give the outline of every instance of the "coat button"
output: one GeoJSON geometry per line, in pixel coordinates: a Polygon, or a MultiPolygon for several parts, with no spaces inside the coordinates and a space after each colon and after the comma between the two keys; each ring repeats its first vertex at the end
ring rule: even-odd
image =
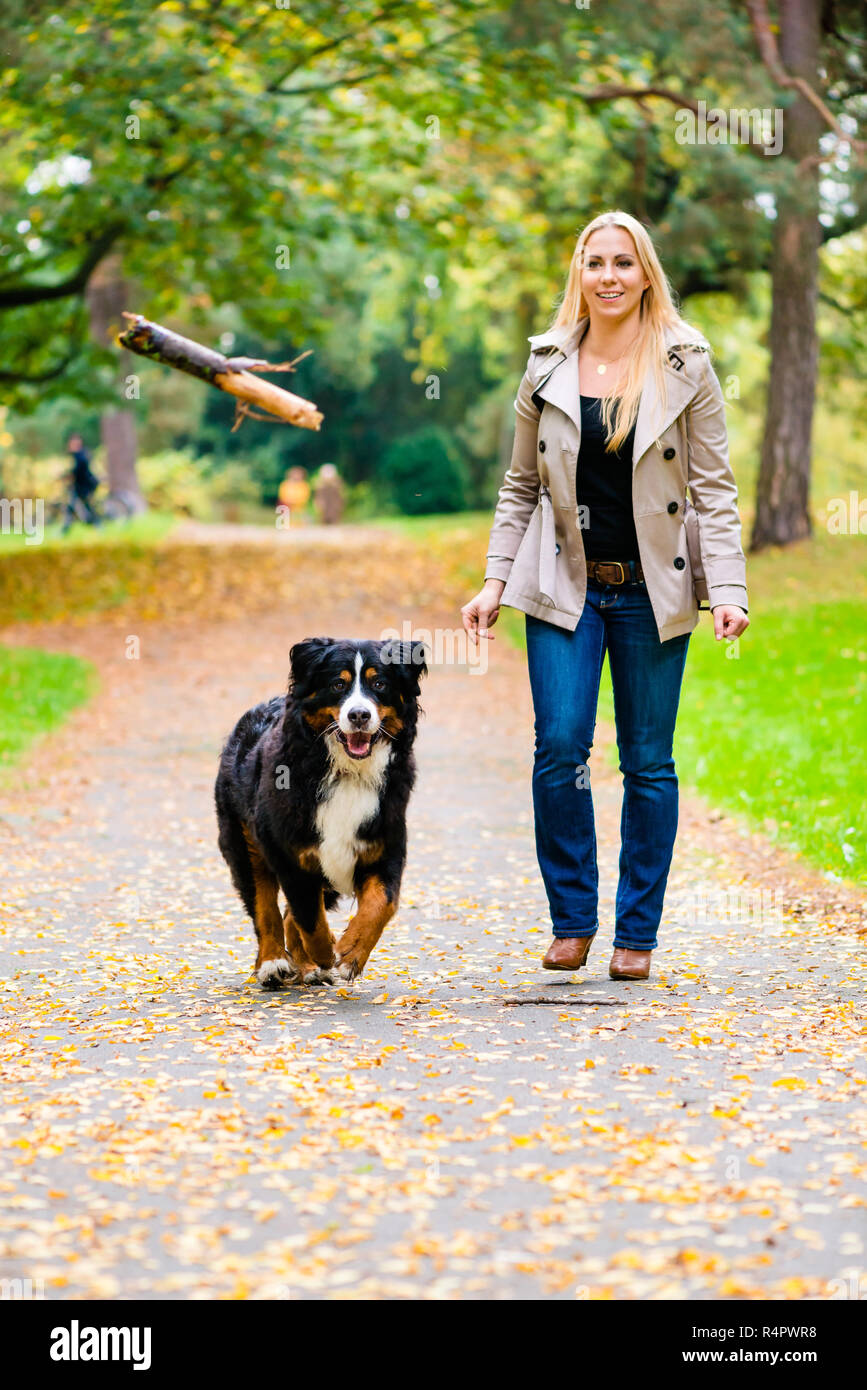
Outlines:
{"type": "Polygon", "coordinates": [[[685,566],[685,562],[684,557],[678,556],[674,558],[674,567],[681,571],[685,566]]]}
{"type": "Polygon", "coordinates": [[[669,447],[664,450],[663,455],[664,459],[669,460],[674,458],[676,452],[673,447],[669,447]]]}
{"type": "Polygon", "coordinates": [[[668,504],[667,509],[668,513],[673,514],[678,511],[678,504],[676,501],[672,501],[668,504]]]}
{"type": "Polygon", "coordinates": [[[544,440],[539,441],[539,452],[544,453],[546,448],[546,444],[544,440]]]}

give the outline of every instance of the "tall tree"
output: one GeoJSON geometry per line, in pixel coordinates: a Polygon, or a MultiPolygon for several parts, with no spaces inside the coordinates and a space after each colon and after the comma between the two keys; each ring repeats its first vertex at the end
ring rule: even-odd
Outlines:
{"type": "MultiPolygon", "coordinates": [[[[118,404],[105,408],[100,419],[102,441],[105,446],[109,489],[113,497],[124,503],[130,513],[143,511],[146,507],[137,478],[136,420],[133,408],[121,404],[124,392],[124,368],[119,364],[116,392],[118,404]]],[[[101,345],[112,344],[117,333],[124,325],[122,315],[127,304],[128,287],[124,279],[121,255],[113,250],[100,262],[87,281],[86,298],[92,336],[101,345]]],[[[121,362],[129,356],[125,353],[119,353],[121,362]]]]}
{"type": "MultiPolygon", "coordinates": [[[[859,47],[837,29],[843,7],[817,0],[780,0],[778,23],[773,26],[763,0],[748,0],[756,46],[776,87],[795,94],[785,113],[785,161],[777,195],[771,268],[772,300],[770,339],[771,366],[751,549],[797,541],[810,533],[809,490],[818,351],[816,320],[819,273],[819,250],[823,237],[820,188],[821,136],[827,133],[846,149],[850,141],[830,107],[867,91],[867,69],[859,60],[859,47]],[[841,64],[840,57],[851,56],[850,64],[841,64]]],[[[863,176],[856,187],[861,202],[850,210],[858,224],[867,221],[867,202],[863,176]]],[[[858,140],[855,147],[863,160],[867,145],[858,140]]]]}

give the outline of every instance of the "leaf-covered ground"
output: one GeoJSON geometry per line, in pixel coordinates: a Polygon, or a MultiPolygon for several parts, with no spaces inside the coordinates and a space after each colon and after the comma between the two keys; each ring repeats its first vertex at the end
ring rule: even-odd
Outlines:
{"type": "Polygon", "coordinates": [[[405,551],[383,545],[371,556],[308,552],[303,589],[271,579],[272,607],[255,583],[228,585],[222,604],[183,598],[151,620],[128,608],[109,618],[5,630],[3,640],[73,652],[98,666],[100,694],[46,742],[0,802],[3,1045],[0,1060],[2,1276],[43,1280],[47,1297],[282,1298],[743,1298],[828,1297],[864,1275],[864,1064],[859,1042],[863,988],[863,901],[820,880],[755,837],[742,838],[685,797],[660,947],[647,985],[608,980],[621,780],[602,755],[593,756],[604,923],[584,973],[552,977],[538,963],[550,933],[531,829],[532,714],[524,659],[501,639],[491,647],[486,675],[438,665],[425,684],[403,906],[358,985],[263,994],[252,979],[253,938],[217,848],[211,792],[220,742],[244,708],[284,687],[290,644],[312,634],[374,636],[409,617],[419,628],[457,627],[458,609],[438,603],[435,572],[408,577],[405,551]],[[722,893],[767,891],[762,920],[730,922],[722,893]],[[127,660],[128,636],[140,637],[140,660],[127,660]]]}

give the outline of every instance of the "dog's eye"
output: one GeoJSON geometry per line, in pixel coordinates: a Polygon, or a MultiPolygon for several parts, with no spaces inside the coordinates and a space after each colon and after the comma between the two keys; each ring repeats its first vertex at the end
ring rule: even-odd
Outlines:
{"type": "Polygon", "coordinates": [[[376,691],[384,691],[387,687],[386,681],[380,677],[376,677],[371,682],[371,688],[376,691]]]}
{"type": "Polygon", "coordinates": [[[335,692],[340,692],[345,690],[347,683],[345,680],[338,678],[332,682],[331,689],[335,692]]]}

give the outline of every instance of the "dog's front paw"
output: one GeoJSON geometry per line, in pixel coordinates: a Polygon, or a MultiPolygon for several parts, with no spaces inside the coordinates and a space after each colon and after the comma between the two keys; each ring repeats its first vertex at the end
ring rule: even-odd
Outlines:
{"type": "Polygon", "coordinates": [[[262,961],[257,968],[257,980],[264,989],[276,989],[292,982],[298,978],[298,973],[286,957],[277,957],[262,961]]]}
{"type": "Polygon", "coordinates": [[[352,982],[360,975],[364,967],[364,962],[360,961],[354,952],[350,951],[345,955],[336,954],[335,972],[341,979],[352,982]]]}
{"type": "Polygon", "coordinates": [[[317,965],[313,965],[301,974],[301,979],[303,984],[309,986],[314,986],[333,983],[333,975],[331,969],[321,967],[317,965]]]}

